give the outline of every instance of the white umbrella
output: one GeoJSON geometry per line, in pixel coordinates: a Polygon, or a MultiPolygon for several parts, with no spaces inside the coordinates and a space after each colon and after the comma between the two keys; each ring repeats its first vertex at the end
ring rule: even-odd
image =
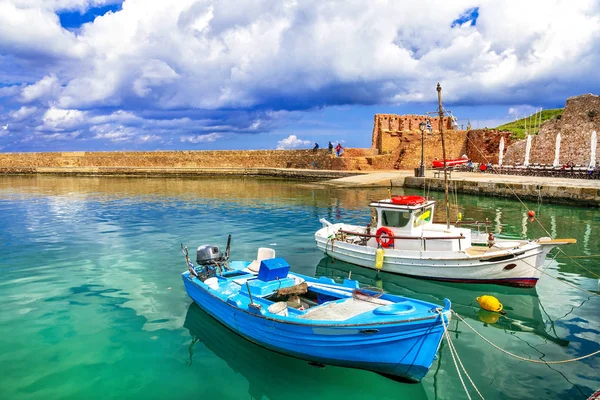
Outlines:
{"type": "Polygon", "coordinates": [[[554,162],[553,163],[553,167],[558,167],[559,165],[559,158],[560,150],[561,136],[560,132],[559,132],[556,137],[555,154],[554,162]]]}
{"type": "Polygon", "coordinates": [[[597,139],[597,135],[596,131],[593,131],[591,137],[591,148],[590,163],[589,168],[592,169],[596,167],[596,155],[597,139]]]}
{"type": "Polygon", "coordinates": [[[527,136],[526,149],[524,163],[524,165],[526,168],[529,164],[529,158],[531,150],[531,146],[532,136],[530,135],[527,136]]]}
{"type": "Polygon", "coordinates": [[[504,141],[504,137],[501,137],[501,138],[499,146],[499,152],[498,165],[501,166],[502,166],[503,161],[503,157],[504,147],[505,146],[504,141]]]}

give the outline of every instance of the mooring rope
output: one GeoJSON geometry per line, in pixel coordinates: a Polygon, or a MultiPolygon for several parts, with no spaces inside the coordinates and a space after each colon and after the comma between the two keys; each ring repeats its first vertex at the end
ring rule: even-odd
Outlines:
{"type": "Polygon", "coordinates": [[[591,357],[595,355],[600,354],[600,349],[594,352],[586,355],[570,359],[554,361],[535,360],[519,356],[501,348],[486,338],[473,327],[463,318],[458,314],[454,311],[452,311],[453,315],[454,315],[462,321],[468,327],[482,339],[489,344],[495,348],[508,355],[518,359],[524,361],[541,364],[560,364],[572,362],[577,361],[591,357]]]}
{"type": "Polygon", "coordinates": [[[444,330],[444,337],[446,338],[451,355],[461,383],[469,400],[471,399],[468,389],[464,381],[458,364],[460,364],[460,367],[468,379],[471,384],[482,400],[484,400],[484,398],[476,386],[466,370],[461,360],[448,332],[448,324],[447,326],[441,309],[436,309],[436,310],[440,316],[444,330]]]}
{"type": "Polygon", "coordinates": [[[531,267],[542,273],[547,276],[551,277],[551,278],[570,286],[574,288],[585,292],[593,296],[600,296],[600,293],[596,293],[588,290],[579,286],[558,278],[551,275],[547,272],[542,269],[538,268],[530,263],[524,258],[521,261],[531,267]]]}
{"type": "MultiPolygon", "coordinates": [[[[569,258],[578,266],[598,278],[600,278],[600,275],[583,266],[560,248],[561,247],[557,247],[557,250],[569,258]]],[[[502,181],[510,190],[517,199],[526,209],[530,209],[524,201],[520,198],[512,187],[511,184],[504,180],[500,177],[502,181]]],[[[484,160],[486,160],[489,164],[489,160],[471,139],[470,140],[467,134],[467,140],[471,142],[476,150],[477,150],[484,160]]],[[[548,236],[552,237],[551,233],[549,232],[539,220],[537,217],[535,220],[548,236]]],[[[496,169],[492,164],[492,170],[497,174],[501,176],[502,174],[496,170],[496,169]]],[[[541,196],[541,189],[540,194],[541,196]]]]}

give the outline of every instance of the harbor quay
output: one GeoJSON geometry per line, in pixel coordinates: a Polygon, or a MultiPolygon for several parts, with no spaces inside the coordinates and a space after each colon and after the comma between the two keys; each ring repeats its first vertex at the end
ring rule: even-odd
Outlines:
{"type": "MultiPolygon", "coordinates": [[[[460,193],[485,196],[495,196],[516,199],[515,195],[522,200],[550,203],[567,204],[596,207],[600,206],[600,181],[596,180],[529,176],[522,176],[469,172],[462,172],[454,171],[450,174],[449,183],[451,190],[460,193]]],[[[442,171],[433,171],[429,170],[425,172],[425,177],[415,177],[412,171],[401,171],[377,172],[325,181],[324,184],[342,187],[397,187],[425,189],[435,191],[444,191],[444,179],[442,171]]]]}
{"type": "MultiPolygon", "coordinates": [[[[107,166],[14,166],[0,165],[0,175],[111,176],[144,177],[196,177],[200,178],[213,177],[261,177],[296,180],[313,183],[319,186],[327,186],[341,188],[398,187],[444,191],[444,180],[443,171],[425,170],[425,177],[415,177],[413,170],[381,170],[373,171],[312,169],[307,168],[247,167],[231,167],[151,166],[145,167],[140,165],[131,167],[107,166]]],[[[475,195],[504,197],[546,203],[569,204],[581,206],[600,207],[600,180],[494,174],[489,173],[452,171],[449,177],[449,183],[452,191],[475,195]]]]}

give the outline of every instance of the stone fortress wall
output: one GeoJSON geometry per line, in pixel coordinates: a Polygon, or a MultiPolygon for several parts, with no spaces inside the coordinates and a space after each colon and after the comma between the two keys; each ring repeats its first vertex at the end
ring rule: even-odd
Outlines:
{"type": "MultiPolygon", "coordinates": [[[[387,169],[411,169],[419,166],[421,162],[421,131],[419,125],[429,119],[432,129],[431,133],[426,129],[423,139],[424,145],[424,165],[429,168],[434,159],[443,160],[439,117],[431,117],[424,115],[410,115],[376,114],[374,118],[374,127],[372,137],[372,148],[379,154],[391,154],[386,164],[387,169]]],[[[455,130],[450,117],[444,117],[442,122],[444,131],[446,158],[451,159],[458,158],[464,155],[476,162],[485,162],[490,161],[494,163],[498,161],[498,147],[501,136],[505,138],[505,146],[510,145],[510,132],[502,132],[495,130],[484,129],[474,130],[455,130]]]]}
{"type": "MultiPolygon", "coordinates": [[[[600,136],[600,95],[586,94],[567,99],[564,111],[560,118],[555,118],[542,123],[539,134],[532,137],[532,145],[529,159],[530,163],[537,163],[551,165],[555,157],[556,136],[560,131],[561,137],[559,164],[570,163],[585,166],[589,165],[590,161],[591,136],[594,130],[600,136]]],[[[519,140],[507,148],[504,158],[506,164],[523,164],[526,150],[526,140],[519,140]]],[[[600,147],[596,154],[596,163],[600,165],[600,147]]]]}

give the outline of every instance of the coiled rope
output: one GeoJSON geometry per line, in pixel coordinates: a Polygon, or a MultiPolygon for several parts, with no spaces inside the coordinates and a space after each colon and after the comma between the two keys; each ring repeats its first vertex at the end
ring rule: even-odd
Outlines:
{"type": "Polygon", "coordinates": [[[594,352],[586,355],[570,359],[554,361],[535,360],[519,356],[501,348],[486,338],[473,327],[463,318],[458,314],[452,310],[452,314],[459,318],[462,322],[482,339],[489,344],[495,348],[508,355],[518,359],[524,361],[540,364],[562,364],[582,360],[591,357],[595,355],[600,354],[600,349],[594,352]]]}

